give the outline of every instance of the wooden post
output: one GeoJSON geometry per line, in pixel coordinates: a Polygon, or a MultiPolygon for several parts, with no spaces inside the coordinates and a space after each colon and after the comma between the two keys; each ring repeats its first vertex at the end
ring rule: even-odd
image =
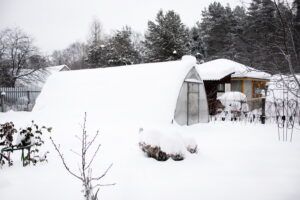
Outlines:
{"type": "Polygon", "coordinates": [[[266,99],[264,96],[262,99],[262,108],[261,123],[264,124],[265,124],[266,115],[265,114],[265,107],[266,99]]]}
{"type": "Polygon", "coordinates": [[[4,98],[6,94],[5,93],[4,91],[0,93],[1,103],[1,112],[5,112],[4,98]]]}
{"type": "Polygon", "coordinates": [[[190,85],[187,81],[187,125],[189,125],[189,99],[190,87],[189,89],[190,85]]]}
{"type": "Polygon", "coordinates": [[[27,93],[27,97],[28,101],[27,106],[27,111],[30,111],[30,105],[29,107],[30,103],[30,91],[28,89],[27,93]]]}

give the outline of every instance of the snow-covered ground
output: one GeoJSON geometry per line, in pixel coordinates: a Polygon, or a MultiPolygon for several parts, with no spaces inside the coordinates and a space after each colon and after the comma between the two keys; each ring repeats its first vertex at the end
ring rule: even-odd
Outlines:
{"type": "MultiPolygon", "coordinates": [[[[100,188],[99,199],[128,200],[178,199],[233,200],[300,200],[300,130],[295,130],[292,143],[278,141],[276,124],[247,124],[243,122],[213,122],[186,127],[175,127],[178,132],[188,137],[192,137],[196,140],[199,150],[198,154],[187,154],[184,161],[174,161],[170,159],[164,162],[160,162],[146,157],[138,147],[139,133],[139,127],[126,124],[116,124],[112,122],[111,126],[105,125],[88,114],[87,121],[88,133],[93,136],[99,128],[100,134],[99,141],[102,145],[92,170],[95,175],[102,173],[111,162],[114,166],[101,183],[117,183],[113,186],[100,188]]],[[[50,151],[48,163],[43,163],[36,166],[22,167],[19,161],[15,162],[13,167],[5,167],[0,170],[0,200],[17,200],[21,199],[40,200],[58,200],[67,199],[82,200],[81,183],[66,172],[58,156],[47,137],[45,147],[50,151]]],[[[78,157],[69,149],[78,149],[80,144],[74,136],[80,134],[80,126],[83,120],[83,115],[65,119],[59,117],[41,116],[46,113],[7,112],[9,113],[0,113],[0,122],[14,121],[18,128],[30,125],[32,118],[39,124],[53,127],[52,137],[58,143],[72,169],[77,172],[78,166],[78,157]]],[[[15,157],[21,156],[16,151],[15,157]]]]}

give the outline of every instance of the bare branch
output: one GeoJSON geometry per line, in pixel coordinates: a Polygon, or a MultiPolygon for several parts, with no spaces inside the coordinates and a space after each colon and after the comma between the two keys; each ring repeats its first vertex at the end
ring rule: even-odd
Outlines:
{"type": "Polygon", "coordinates": [[[72,175],[78,179],[82,181],[82,178],[71,171],[67,164],[66,163],[62,153],[60,151],[57,146],[54,142],[51,136],[50,139],[55,148],[55,149],[58,153],[61,159],[66,170],[72,175]]]}
{"type": "Polygon", "coordinates": [[[106,175],[113,165],[114,164],[110,164],[109,166],[101,176],[97,178],[92,178],[92,180],[99,180],[103,178],[105,175],[106,177],[106,175]]]}
{"type": "Polygon", "coordinates": [[[98,187],[107,186],[113,186],[117,184],[115,183],[111,183],[113,184],[98,184],[94,186],[94,188],[98,187]]]}
{"type": "Polygon", "coordinates": [[[98,146],[95,152],[94,153],[94,154],[91,159],[89,163],[86,168],[86,169],[90,168],[90,166],[92,163],[98,152],[101,145],[98,145],[98,146]]]}
{"type": "Polygon", "coordinates": [[[99,131],[97,131],[97,132],[93,139],[89,142],[88,143],[86,149],[86,153],[88,151],[89,147],[93,144],[95,140],[98,136],[99,135],[99,131]]]}
{"type": "Polygon", "coordinates": [[[69,150],[76,155],[78,155],[80,158],[82,155],[78,153],[71,149],[69,150]]]}

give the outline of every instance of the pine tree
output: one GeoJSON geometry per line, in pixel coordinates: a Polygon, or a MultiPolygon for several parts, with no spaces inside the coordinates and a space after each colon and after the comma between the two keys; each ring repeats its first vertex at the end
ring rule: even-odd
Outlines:
{"type": "Polygon", "coordinates": [[[201,23],[198,23],[204,42],[206,53],[209,59],[217,58],[222,57],[229,57],[228,52],[231,46],[233,38],[231,31],[232,31],[232,27],[233,15],[230,7],[228,5],[225,9],[220,3],[215,2],[211,4],[210,3],[209,7],[202,12],[202,16],[203,18],[201,23]]]}
{"type": "MultiPolygon", "coordinates": [[[[247,48],[249,61],[248,65],[273,73],[275,73],[279,71],[284,72],[288,70],[285,66],[284,62],[285,60],[280,50],[285,46],[283,41],[284,33],[276,7],[272,0],[253,0],[248,10],[247,24],[245,28],[245,37],[247,41],[247,48]]],[[[284,10],[286,9],[283,4],[279,4],[279,9],[284,10]]]]}
{"type": "Polygon", "coordinates": [[[199,28],[195,26],[190,31],[190,48],[191,54],[197,58],[199,60],[201,60],[205,58],[206,57],[205,53],[203,40],[200,33],[200,29],[199,28]]]}
{"type": "Polygon", "coordinates": [[[243,39],[244,30],[246,17],[246,11],[243,7],[237,6],[236,6],[234,10],[232,12],[229,19],[230,25],[230,30],[229,34],[231,35],[227,36],[231,39],[230,46],[227,53],[230,59],[243,63],[247,62],[247,54],[245,46],[247,46],[246,45],[243,39]]]}
{"type": "Polygon", "coordinates": [[[90,65],[90,68],[107,67],[107,59],[108,61],[107,54],[108,54],[107,51],[108,51],[106,47],[107,47],[106,41],[102,41],[102,43],[94,43],[88,47],[87,63],[91,64],[90,65]]]}
{"type": "Polygon", "coordinates": [[[131,37],[132,36],[132,32],[131,28],[126,26],[120,31],[116,31],[115,35],[111,38],[109,39],[107,48],[108,48],[107,54],[108,62],[108,66],[115,66],[126,65],[135,64],[139,63],[141,59],[139,54],[137,50],[135,50],[131,37]]]}
{"type": "Polygon", "coordinates": [[[294,35],[293,37],[295,41],[295,47],[297,52],[298,58],[300,55],[300,0],[294,0],[293,5],[295,12],[293,23],[294,25],[293,35],[294,35]]]}
{"type": "Polygon", "coordinates": [[[148,29],[145,35],[146,60],[146,61],[151,62],[156,62],[169,60],[174,59],[174,55],[176,58],[180,58],[184,55],[189,53],[188,42],[189,44],[189,34],[188,30],[185,25],[181,21],[180,16],[173,11],[168,11],[165,15],[161,9],[157,15],[155,21],[157,22],[149,21],[148,24],[148,29]]]}
{"type": "Polygon", "coordinates": [[[91,68],[101,67],[105,67],[107,58],[105,57],[106,55],[106,49],[104,48],[105,46],[106,41],[102,38],[102,26],[99,20],[96,19],[95,18],[90,27],[90,36],[88,40],[88,43],[87,63],[89,63],[91,68]]]}

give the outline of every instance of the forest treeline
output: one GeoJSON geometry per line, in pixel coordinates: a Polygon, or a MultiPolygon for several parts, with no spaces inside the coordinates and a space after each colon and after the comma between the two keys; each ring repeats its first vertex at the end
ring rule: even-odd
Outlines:
{"type": "Polygon", "coordinates": [[[130,26],[125,26],[120,30],[115,30],[110,36],[104,33],[100,20],[95,20],[91,23],[88,40],[84,42],[75,42],[62,50],[56,50],[48,57],[41,57],[34,47],[31,52],[24,51],[29,55],[16,55],[23,50],[32,48],[15,47],[15,40],[11,40],[15,32],[22,36],[26,36],[26,45],[32,47],[31,41],[27,38],[27,34],[18,29],[6,29],[1,31],[0,38],[0,75],[9,77],[5,83],[0,83],[10,85],[20,75],[17,67],[26,68],[33,65],[37,69],[44,64],[53,65],[66,64],[72,69],[107,67],[153,62],[157,62],[180,59],[184,55],[193,55],[201,62],[219,58],[226,58],[272,73],[289,73],[291,65],[296,72],[300,72],[298,61],[300,49],[300,0],[295,0],[289,4],[283,1],[267,0],[253,0],[247,7],[238,6],[232,7],[216,2],[212,3],[200,13],[202,17],[194,26],[189,28],[182,22],[179,14],[172,10],[168,11],[159,10],[155,19],[148,21],[148,27],[144,34],[137,33],[130,26]],[[11,51],[16,53],[13,59],[11,51]]]}

